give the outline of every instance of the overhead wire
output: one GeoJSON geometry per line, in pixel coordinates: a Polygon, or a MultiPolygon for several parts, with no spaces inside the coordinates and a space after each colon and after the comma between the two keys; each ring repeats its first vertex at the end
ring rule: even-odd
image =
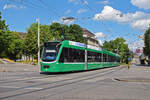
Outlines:
{"type": "Polygon", "coordinates": [[[15,3],[21,5],[25,5],[23,6],[34,8],[34,9],[41,8],[41,7],[30,2],[29,2],[26,0],[16,1],[18,0],[9,0],[10,2],[15,3]]]}
{"type": "MultiPolygon", "coordinates": [[[[90,10],[91,10],[94,14],[97,13],[93,8],[89,6],[87,1],[84,0],[80,0],[82,4],[83,4],[90,10]]],[[[108,27],[105,23],[104,24],[102,20],[101,23],[106,27],[108,27]]],[[[105,18],[104,17],[100,15],[100,16],[104,21],[105,18]]],[[[108,29],[105,31],[110,31],[108,29]]],[[[93,19],[92,17],[91,19],[93,19]]]]}
{"type": "Polygon", "coordinates": [[[41,2],[41,4],[43,4],[47,9],[51,11],[56,15],[58,16],[56,17],[62,17],[57,13],[58,12],[53,9],[46,3],[42,0],[37,0],[41,2]]]}
{"type": "Polygon", "coordinates": [[[30,7],[35,9],[39,8],[40,10],[42,8],[47,10],[51,15],[52,13],[55,14],[56,17],[61,17],[58,15],[59,14],[54,11],[52,10],[54,9],[49,10],[51,9],[47,9],[47,7],[48,5],[41,0],[35,0],[38,1],[43,4],[41,5],[39,5],[32,2],[33,1],[22,0],[16,1],[18,0],[9,0],[9,1],[18,3],[19,4],[26,5],[24,6],[30,7]],[[42,5],[43,5],[43,6],[42,7],[42,5]]]}
{"type": "MultiPolygon", "coordinates": [[[[93,12],[93,13],[96,13],[95,10],[88,5],[87,1],[84,0],[80,0],[82,4],[83,3],[87,8],[93,12]]],[[[102,23],[105,26],[107,27],[107,25],[105,23],[103,23],[103,20],[102,23]]],[[[100,16],[102,19],[106,19],[103,16],[100,16]]],[[[123,37],[123,36],[121,36],[121,34],[119,34],[119,36],[123,37]]],[[[124,35],[124,36],[127,36],[127,35],[124,35]]],[[[121,18],[121,15],[120,15],[121,18]]],[[[128,34],[129,35],[129,34],[128,34]]]]}

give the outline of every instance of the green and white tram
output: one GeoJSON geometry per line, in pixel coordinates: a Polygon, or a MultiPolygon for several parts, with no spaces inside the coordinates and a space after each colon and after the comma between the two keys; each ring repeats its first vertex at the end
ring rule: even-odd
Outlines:
{"type": "Polygon", "coordinates": [[[120,64],[120,56],[116,54],[103,49],[103,48],[91,46],[92,45],[86,45],[82,43],[71,41],[65,40],[61,42],[59,41],[54,41],[46,42],[44,45],[44,46],[41,59],[41,71],[44,72],[62,72],[77,71],[88,70],[102,68],[106,67],[119,66],[120,64]]]}

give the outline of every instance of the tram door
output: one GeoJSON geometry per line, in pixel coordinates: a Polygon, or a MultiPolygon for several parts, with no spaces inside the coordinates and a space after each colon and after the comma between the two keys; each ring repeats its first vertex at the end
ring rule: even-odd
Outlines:
{"type": "Polygon", "coordinates": [[[87,59],[87,50],[85,48],[85,70],[89,69],[88,68],[87,59]]]}

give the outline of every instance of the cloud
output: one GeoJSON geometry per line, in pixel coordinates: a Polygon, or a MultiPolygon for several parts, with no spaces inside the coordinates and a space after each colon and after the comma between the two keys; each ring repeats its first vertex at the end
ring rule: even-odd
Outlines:
{"type": "Polygon", "coordinates": [[[68,2],[73,2],[73,0],[68,0],[68,2]]]}
{"type": "Polygon", "coordinates": [[[142,40],[138,40],[134,42],[129,44],[128,46],[131,51],[135,52],[136,49],[143,49],[144,45],[144,41],[142,40]]]}
{"type": "Polygon", "coordinates": [[[3,8],[5,10],[11,8],[17,8],[17,6],[12,4],[5,4],[3,8]]]}
{"type": "Polygon", "coordinates": [[[22,9],[26,8],[26,6],[20,5],[19,9],[20,8],[22,9]]]}
{"type": "Polygon", "coordinates": [[[88,2],[84,0],[83,3],[83,4],[88,5],[88,2]]]}
{"type": "Polygon", "coordinates": [[[95,37],[100,38],[105,38],[107,36],[105,35],[101,32],[98,32],[94,34],[97,36],[95,37]]]}
{"type": "Polygon", "coordinates": [[[107,5],[105,4],[109,4],[111,3],[107,0],[103,0],[105,1],[100,1],[96,3],[98,4],[102,4],[107,5]]]}
{"type": "Polygon", "coordinates": [[[80,9],[76,12],[79,14],[86,12],[88,11],[85,9],[80,9]]]}
{"type": "Polygon", "coordinates": [[[62,22],[65,24],[70,24],[74,23],[74,20],[69,21],[71,20],[66,20],[62,22]]]}
{"type": "Polygon", "coordinates": [[[69,3],[72,3],[77,5],[83,3],[83,4],[88,5],[88,2],[85,0],[68,0],[69,3]]]}
{"type": "Polygon", "coordinates": [[[52,20],[53,21],[49,23],[51,24],[52,23],[60,23],[60,21],[56,20],[52,20]]]}
{"type": "Polygon", "coordinates": [[[12,8],[18,8],[22,9],[26,8],[26,7],[22,5],[18,6],[11,4],[5,4],[3,8],[4,10],[12,8]]]}
{"type": "Polygon", "coordinates": [[[99,44],[102,46],[103,46],[103,42],[100,40],[98,40],[99,44]]]}
{"type": "Polygon", "coordinates": [[[79,4],[80,1],[78,0],[68,0],[69,3],[79,4]]]}
{"type": "Polygon", "coordinates": [[[71,13],[71,10],[69,8],[66,12],[65,10],[65,14],[67,14],[71,13]]]}
{"type": "Polygon", "coordinates": [[[131,0],[131,3],[135,6],[140,7],[138,8],[150,9],[150,0],[131,0]]]}
{"type": "Polygon", "coordinates": [[[145,31],[145,27],[148,27],[149,23],[148,25],[150,18],[150,14],[142,12],[136,11],[138,12],[132,13],[123,13],[120,11],[113,8],[109,6],[105,6],[101,13],[95,14],[94,19],[94,20],[101,21],[114,21],[120,23],[129,24],[132,28],[137,29],[141,31],[145,31]],[[140,21],[141,23],[142,21],[142,24],[142,25],[141,25],[140,21]],[[146,24],[143,23],[146,22],[146,24]],[[145,26],[141,26],[143,25],[144,25],[145,26]]]}
{"type": "Polygon", "coordinates": [[[141,30],[141,31],[144,30],[148,29],[148,28],[150,25],[150,19],[141,19],[143,20],[138,20],[132,23],[131,24],[131,25],[133,28],[141,30]]]}
{"type": "Polygon", "coordinates": [[[61,18],[61,22],[63,22],[65,24],[71,24],[75,22],[75,18],[73,18],[69,17],[71,18],[67,17],[69,18],[63,17],[61,18]]]}
{"type": "Polygon", "coordinates": [[[69,3],[74,2],[77,0],[68,0],[68,2],[71,2],[69,3]]]}

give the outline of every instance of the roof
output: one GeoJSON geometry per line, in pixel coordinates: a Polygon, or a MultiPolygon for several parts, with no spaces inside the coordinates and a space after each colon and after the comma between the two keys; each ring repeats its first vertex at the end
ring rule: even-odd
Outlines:
{"type": "Polygon", "coordinates": [[[23,32],[18,32],[19,36],[23,39],[24,39],[25,33],[23,32]]]}
{"type": "Polygon", "coordinates": [[[84,34],[86,34],[90,37],[95,37],[95,34],[94,34],[86,29],[84,28],[82,29],[84,34]]]}

